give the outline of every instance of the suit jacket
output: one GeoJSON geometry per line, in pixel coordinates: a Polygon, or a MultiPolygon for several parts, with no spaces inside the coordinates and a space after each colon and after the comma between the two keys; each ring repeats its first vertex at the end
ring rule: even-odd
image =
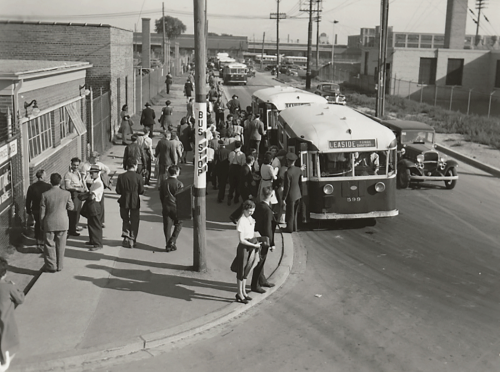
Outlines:
{"type": "Polygon", "coordinates": [[[175,144],[171,141],[167,140],[166,138],[162,138],[158,143],[155,150],[155,157],[158,157],[158,161],[160,165],[164,166],[168,166],[172,165],[177,164],[178,160],[177,153],[177,148],[175,144]]]}
{"type": "Polygon", "coordinates": [[[42,222],[43,230],[46,232],[61,231],[65,231],[69,229],[69,220],[67,210],[74,210],[74,204],[71,198],[71,192],[62,189],[58,186],[52,186],[52,188],[42,194],[42,198],[40,204],[40,219],[42,222]]]}
{"type": "Polygon", "coordinates": [[[124,151],[123,162],[123,166],[124,170],[126,170],[128,165],[127,163],[129,158],[131,157],[137,160],[137,164],[142,166],[145,167],[146,165],[146,158],[145,153],[143,147],[138,144],[138,143],[135,142],[128,145],[127,146],[124,151]]]}
{"type": "Polygon", "coordinates": [[[255,222],[255,231],[259,232],[261,236],[270,238],[270,246],[274,246],[274,238],[273,227],[275,226],[276,222],[275,216],[271,208],[268,204],[263,201],[256,203],[255,211],[253,215],[255,222]]]}
{"type": "Polygon", "coordinates": [[[26,210],[28,214],[39,213],[40,207],[41,198],[42,194],[52,188],[51,184],[44,181],[39,180],[31,185],[30,185],[27,191],[26,202],[26,210]]]}
{"type": "Polygon", "coordinates": [[[288,202],[294,202],[301,198],[301,191],[300,187],[301,181],[301,168],[294,166],[288,168],[285,174],[284,180],[284,184],[283,199],[288,202]]]}
{"type": "Polygon", "coordinates": [[[155,115],[155,111],[149,107],[146,107],[142,112],[140,122],[141,125],[148,126],[152,126],[155,124],[155,120],[156,116],[155,115]]]}
{"type": "Polygon", "coordinates": [[[248,138],[251,140],[261,140],[261,136],[265,134],[263,122],[259,119],[257,118],[249,123],[248,126],[248,138]]]}
{"type": "Polygon", "coordinates": [[[140,209],[140,200],[139,195],[144,194],[144,188],[143,179],[140,175],[133,171],[128,171],[124,173],[119,175],[117,180],[116,189],[117,194],[121,195],[118,201],[121,208],[132,209],[140,209]]]}
{"type": "Polygon", "coordinates": [[[252,192],[252,187],[253,177],[251,169],[248,165],[249,164],[246,164],[241,167],[240,171],[239,180],[239,190],[240,194],[242,197],[243,201],[247,200],[252,192]]]}

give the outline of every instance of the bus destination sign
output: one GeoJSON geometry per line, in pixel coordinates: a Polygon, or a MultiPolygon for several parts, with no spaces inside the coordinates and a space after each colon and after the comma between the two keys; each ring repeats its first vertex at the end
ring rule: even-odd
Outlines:
{"type": "Polygon", "coordinates": [[[364,140],[345,140],[333,141],[329,141],[329,148],[332,149],[350,149],[361,148],[376,147],[376,143],[375,139],[366,139],[364,140]]]}
{"type": "Polygon", "coordinates": [[[310,107],[310,103],[306,102],[297,102],[293,103],[285,103],[285,107],[287,108],[299,106],[305,105],[309,105],[310,107]]]}

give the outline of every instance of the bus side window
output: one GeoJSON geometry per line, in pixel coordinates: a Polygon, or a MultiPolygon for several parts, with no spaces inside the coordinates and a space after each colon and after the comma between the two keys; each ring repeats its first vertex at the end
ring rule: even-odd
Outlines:
{"type": "Polygon", "coordinates": [[[302,181],[307,181],[307,180],[309,176],[308,161],[307,152],[302,152],[301,151],[299,161],[300,159],[300,164],[295,164],[300,167],[302,171],[302,181]]]}
{"type": "Polygon", "coordinates": [[[311,160],[309,170],[309,176],[312,177],[318,177],[317,164],[317,158],[318,158],[316,153],[312,153],[311,156],[311,160]]]}

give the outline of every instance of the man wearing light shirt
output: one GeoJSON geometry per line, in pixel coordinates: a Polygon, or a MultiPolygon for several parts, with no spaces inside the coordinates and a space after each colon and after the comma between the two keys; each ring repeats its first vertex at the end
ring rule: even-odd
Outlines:
{"type": "Polygon", "coordinates": [[[64,175],[64,188],[71,193],[71,197],[74,205],[74,210],[68,210],[69,226],[68,235],[73,236],[78,236],[80,235],[77,230],[77,226],[79,221],[82,202],[78,199],[77,195],[84,192],[88,190],[79,169],[81,161],[78,157],[71,158],[71,163],[69,171],[64,175]]]}
{"type": "MultiPolygon", "coordinates": [[[[89,242],[85,243],[90,246],[90,251],[101,250],[103,246],[102,239],[103,232],[102,231],[102,222],[101,224],[103,210],[100,208],[101,202],[103,198],[104,188],[102,181],[100,177],[100,167],[97,165],[93,165],[89,171],[92,181],[89,191],[91,200],[99,205],[98,209],[99,213],[96,215],[87,217],[87,221],[89,234],[89,242]]],[[[86,201],[87,203],[91,201],[86,201]]]]}
{"type": "Polygon", "coordinates": [[[239,184],[240,172],[241,168],[246,162],[246,158],[245,154],[241,150],[241,146],[242,146],[240,141],[235,141],[235,148],[229,155],[229,174],[228,172],[229,185],[228,200],[227,204],[231,205],[234,193],[234,202],[237,203],[239,202],[239,184]]]}

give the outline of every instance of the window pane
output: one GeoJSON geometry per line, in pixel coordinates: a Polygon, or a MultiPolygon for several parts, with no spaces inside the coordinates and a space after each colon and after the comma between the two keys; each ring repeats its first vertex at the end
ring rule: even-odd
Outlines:
{"type": "Polygon", "coordinates": [[[462,59],[448,59],[448,66],[446,80],[446,85],[462,85],[463,66],[464,60],[462,59]]]}
{"type": "Polygon", "coordinates": [[[420,58],[419,78],[418,83],[421,84],[431,85],[435,84],[436,76],[437,58],[420,58]]]}

